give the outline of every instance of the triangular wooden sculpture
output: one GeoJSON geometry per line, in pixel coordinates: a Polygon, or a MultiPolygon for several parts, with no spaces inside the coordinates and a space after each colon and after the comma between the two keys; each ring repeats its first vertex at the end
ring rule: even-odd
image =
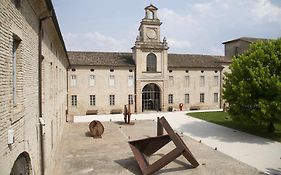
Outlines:
{"type": "Polygon", "coordinates": [[[194,157],[188,148],[177,133],[175,133],[167,121],[163,116],[160,120],[158,117],[157,134],[158,136],[133,141],[129,141],[129,144],[137,162],[141,170],[144,175],[149,175],[159,170],[174,160],[181,155],[183,155],[191,164],[194,168],[198,166],[199,164],[194,157]],[[148,159],[145,158],[150,156],[157,151],[171,141],[175,144],[175,146],[177,147],[152,164],[150,165],[147,160],[148,159]],[[162,134],[159,130],[161,131],[162,130],[158,127],[162,127],[166,130],[167,134],[168,135],[158,135],[159,133],[162,134]]]}

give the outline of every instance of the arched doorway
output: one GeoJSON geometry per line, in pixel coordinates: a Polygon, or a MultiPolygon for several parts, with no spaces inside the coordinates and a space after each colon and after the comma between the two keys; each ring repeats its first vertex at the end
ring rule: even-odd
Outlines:
{"type": "Polygon", "coordinates": [[[22,153],[17,157],[16,161],[15,161],[11,171],[10,175],[30,175],[31,173],[31,163],[30,158],[28,154],[29,153],[24,152],[22,153]]]}
{"type": "Polygon", "coordinates": [[[160,99],[160,89],[157,84],[152,83],[145,85],[142,91],[142,111],[148,110],[152,110],[157,111],[161,110],[160,99]]]}

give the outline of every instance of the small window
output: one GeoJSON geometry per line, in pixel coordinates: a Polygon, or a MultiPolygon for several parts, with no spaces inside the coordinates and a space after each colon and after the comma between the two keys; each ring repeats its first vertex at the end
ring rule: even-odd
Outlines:
{"type": "Polygon", "coordinates": [[[204,76],[200,76],[200,87],[204,87],[205,85],[205,77],[204,76]]]}
{"type": "Polygon", "coordinates": [[[110,106],[116,105],[115,104],[115,95],[110,95],[109,98],[110,106]]]}
{"type": "Polygon", "coordinates": [[[219,84],[219,80],[218,76],[214,76],[213,84],[214,86],[218,86],[219,84]]]}
{"type": "Polygon", "coordinates": [[[96,70],[94,69],[90,69],[91,72],[94,72],[96,70]]]}
{"type": "Polygon", "coordinates": [[[115,86],[115,76],[114,75],[110,75],[109,80],[109,85],[111,86],[115,86]]]}
{"type": "Polygon", "coordinates": [[[204,73],[204,70],[201,70],[201,73],[204,73]]]}
{"type": "Polygon", "coordinates": [[[185,76],[185,83],[186,87],[189,87],[190,85],[190,77],[189,76],[185,76]]]}
{"type": "Polygon", "coordinates": [[[77,95],[72,95],[71,98],[71,102],[72,106],[77,106],[77,95]]]}
{"type": "Polygon", "coordinates": [[[218,93],[214,93],[214,102],[217,103],[218,101],[218,93]]]}
{"type": "Polygon", "coordinates": [[[110,69],[110,72],[114,72],[114,69],[110,69]]]}
{"type": "Polygon", "coordinates": [[[128,78],[128,87],[132,87],[134,84],[134,82],[133,75],[129,75],[128,78]]]}
{"type": "Polygon", "coordinates": [[[205,99],[204,98],[204,93],[200,93],[200,103],[204,103],[205,99]]]}
{"type": "Polygon", "coordinates": [[[169,86],[173,86],[174,84],[174,77],[173,76],[169,76],[169,86]]]}
{"type": "Polygon", "coordinates": [[[77,76],[75,75],[71,75],[71,76],[70,84],[71,82],[70,86],[72,87],[75,87],[77,84],[77,76]]]}
{"type": "Polygon", "coordinates": [[[18,9],[21,7],[21,0],[14,0],[15,7],[18,9]]]}
{"type": "Polygon", "coordinates": [[[238,56],[239,52],[239,47],[235,47],[234,50],[234,55],[237,56],[238,56]]]}
{"type": "Polygon", "coordinates": [[[171,73],[174,71],[170,70],[168,71],[171,73]]]}
{"type": "Polygon", "coordinates": [[[147,72],[156,72],[157,70],[157,58],[155,54],[151,53],[147,55],[147,72]]]}
{"type": "Polygon", "coordinates": [[[72,68],[72,71],[75,72],[77,70],[74,68],[72,68]]]}
{"type": "Polygon", "coordinates": [[[189,73],[189,70],[184,71],[187,73],[189,73]]]}
{"type": "Polygon", "coordinates": [[[18,67],[17,63],[19,58],[19,49],[21,40],[16,36],[15,35],[13,39],[12,62],[12,84],[13,100],[13,106],[15,107],[17,104],[17,76],[18,72],[17,67],[18,67]]]}
{"type": "Polygon", "coordinates": [[[95,106],[96,104],[96,100],[95,95],[90,95],[90,106],[95,106]]]}
{"type": "Polygon", "coordinates": [[[131,69],[129,69],[129,72],[133,72],[133,70],[131,69]]]}
{"type": "Polygon", "coordinates": [[[173,104],[173,94],[169,94],[168,97],[168,102],[169,104],[173,104]]]}
{"type": "Polygon", "coordinates": [[[128,104],[133,104],[133,95],[128,95],[128,104]]]}
{"type": "Polygon", "coordinates": [[[214,72],[217,73],[219,71],[215,70],[214,72]]]}
{"type": "Polygon", "coordinates": [[[185,94],[185,104],[189,104],[189,94],[185,94]]]}
{"type": "Polygon", "coordinates": [[[95,86],[95,75],[90,75],[89,80],[89,85],[91,86],[95,86]]]}

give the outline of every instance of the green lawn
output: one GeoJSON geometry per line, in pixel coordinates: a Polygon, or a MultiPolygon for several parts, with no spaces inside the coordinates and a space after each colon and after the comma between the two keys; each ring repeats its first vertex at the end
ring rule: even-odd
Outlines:
{"type": "Polygon", "coordinates": [[[281,123],[278,123],[274,125],[276,130],[275,131],[274,133],[268,133],[266,132],[266,128],[259,126],[251,124],[246,124],[240,121],[233,121],[229,115],[225,112],[202,112],[198,113],[188,113],[187,115],[204,120],[210,122],[221,125],[227,127],[242,131],[256,135],[281,142],[281,123]]]}

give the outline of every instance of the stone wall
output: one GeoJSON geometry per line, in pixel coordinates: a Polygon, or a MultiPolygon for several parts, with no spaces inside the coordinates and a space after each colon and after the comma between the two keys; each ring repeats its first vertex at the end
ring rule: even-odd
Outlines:
{"type": "MultiPolygon", "coordinates": [[[[25,155],[27,159],[30,159],[31,174],[40,174],[40,160],[41,156],[40,147],[39,116],[39,88],[38,84],[39,44],[39,14],[43,14],[48,10],[45,1],[21,1],[18,7],[10,0],[1,0],[0,5],[0,98],[0,174],[10,174],[13,165],[19,155],[25,155]],[[8,145],[8,131],[14,131],[14,142],[8,145]],[[13,50],[13,40],[17,41],[17,46],[15,53],[13,50]],[[16,53],[16,64],[13,63],[13,54],[16,53]],[[16,70],[16,76],[13,75],[13,70],[16,70]],[[13,84],[16,86],[15,91],[13,91],[13,84]],[[17,68],[12,68],[14,64],[17,68]],[[13,83],[13,77],[16,81],[13,83]]],[[[52,70],[54,76],[48,83],[46,79],[43,80],[44,86],[55,86],[58,77],[60,77],[61,82],[65,82],[61,88],[63,92],[59,92],[57,87],[52,93],[58,94],[56,98],[61,99],[55,103],[53,101],[45,99],[43,105],[50,103],[52,106],[44,108],[43,112],[43,116],[46,123],[45,130],[44,141],[46,164],[46,173],[51,166],[52,156],[55,150],[58,139],[59,140],[65,116],[64,110],[66,106],[66,73],[67,61],[61,61],[66,59],[66,54],[62,47],[62,43],[59,39],[51,18],[49,17],[43,27],[47,34],[44,37],[44,43],[48,40],[52,40],[54,44],[53,48],[58,48],[54,50],[43,46],[44,54],[44,58],[56,60],[54,66],[57,66],[61,72],[60,76],[57,75],[55,70],[52,70]],[[51,126],[49,121],[53,121],[53,151],[46,148],[51,145],[50,132],[51,126]],[[55,120],[57,115],[59,120],[55,120]],[[56,50],[58,54],[54,54],[56,50]]]]}
{"type": "MultiPolygon", "coordinates": [[[[210,68],[203,68],[199,69],[193,68],[188,68],[186,69],[170,69],[168,75],[167,90],[167,94],[173,94],[173,103],[167,105],[173,107],[174,109],[179,110],[179,104],[182,103],[183,105],[183,110],[190,110],[190,108],[198,107],[201,109],[220,109],[220,69],[210,68]],[[205,80],[204,85],[200,85],[200,77],[203,76],[205,80]],[[200,102],[200,93],[204,93],[204,102],[200,102]],[[218,100],[216,103],[214,100],[214,93],[218,93],[218,100]],[[185,94],[189,94],[189,102],[185,101],[185,94]],[[213,79],[217,75],[217,81],[213,79]],[[172,79],[172,83],[169,77],[173,77],[172,79]],[[185,71],[188,70],[188,72],[185,71]]],[[[168,101],[168,96],[167,99],[168,101]]]]}
{"type": "MultiPolygon", "coordinates": [[[[111,113],[112,110],[119,109],[123,111],[124,105],[128,104],[128,95],[134,95],[134,82],[135,77],[134,68],[102,67],[78,66],[68,70],[69,79],[68,84],[69,88],[68,105],[69,116],[78,115],[85,115],[88,110],[97,110],[98,114],[111,113]],[[109,95],[115,95],[115,105],[110,105],[109,100],[109,95]],[[90,86],[89,81],[90,75],[95,75],[95,82],[93,86],[90,86]],[[109,81],[110,75],[113,75],[115,79],[115,83],[114,86],[110,86],[109,81]],[[77,106],[72,106],[72,95],[77,95],[77,106]],[[71,86],[71,76],[76,75],[76,86],[71,86]],[[95,105],[90,105],[90,95],[95,95],[95,105]],[[133,85],[131,86],[128,85],[128,76],[133,76],[133,85]]],[[[134,113],[134,103],[131,106],[131,112],[134,113]]],[[[69,120],[72,120],[71,116],[69,120]]]]}

